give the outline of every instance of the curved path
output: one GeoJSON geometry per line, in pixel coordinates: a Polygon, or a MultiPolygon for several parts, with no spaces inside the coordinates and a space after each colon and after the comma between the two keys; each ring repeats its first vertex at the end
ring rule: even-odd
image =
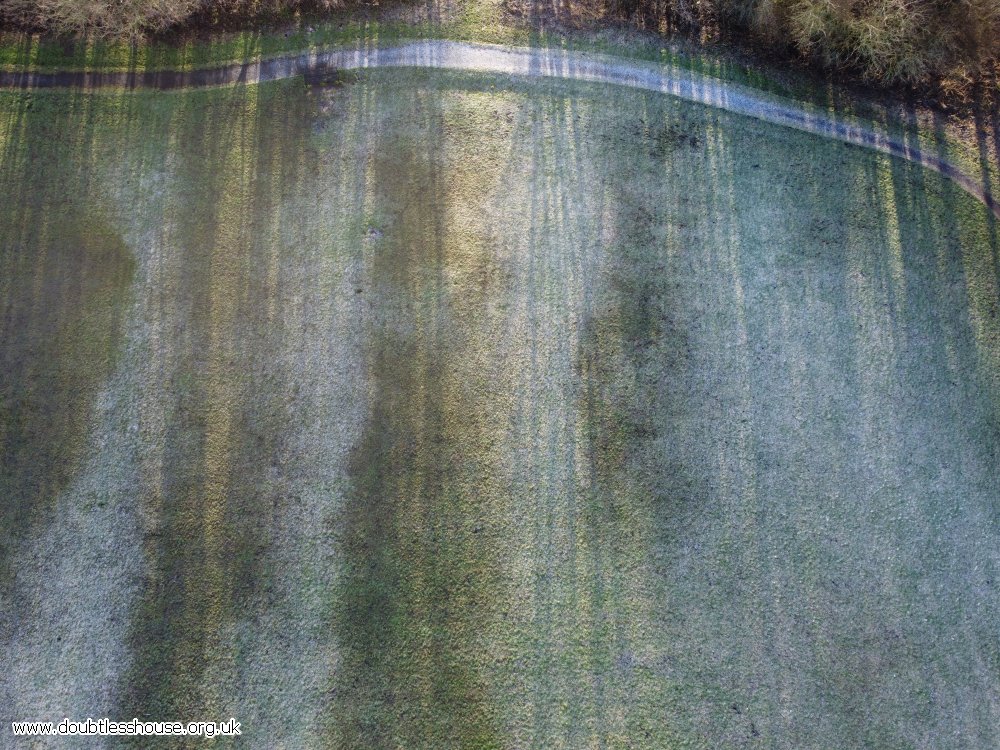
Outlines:
{"type": "Polygon", "coordinates": [[[776,103],[752,89],[670,66],[659,66],[599,55],[561,50],[513,48],[429,39],[388,48],[366,47],[319,52],[193,71],[113,72],[26,72],[0,71],[0,88],[72,87],[77,88],[189,88],[263,82],[293,77],[323,68],[352,69],[387,67],[421,67],[533,77],[548,77],[606,83],[668,94],[713,107],[880,151],[927,167],[949,178],[1000,218],[1000,203],[981,181],[974,179],[948,160],[926,152],[878,130],[853,125],[830,116],[788,104],[776,103]]]}

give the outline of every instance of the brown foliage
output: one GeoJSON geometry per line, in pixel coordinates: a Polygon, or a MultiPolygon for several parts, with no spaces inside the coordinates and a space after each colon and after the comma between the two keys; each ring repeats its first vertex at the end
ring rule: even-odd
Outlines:
{"type": "Polygon", "coordinates": [[[161,31],[193,18],[220,20],[226,18],[271,16],[306,5],[312,8],[330,8],[340,4],[335,0],[0,0],[0,23],[63,34],[89,34],[117,38],[134,38],[161,31]]]}
{"type": "Polygon", "coordinates": [[[608,0],[608,14],[640,21],[645,27],[682,26],[704,30],[737,29],[749,32],[771,44],[790,47],[830,68],[852,68],[870,79],[885,83],[922,82],[947,76],[975,78],[1000,57],[1000,0],[608,0]]]}
{"type": "Polygon", "coordinates": [[[202,0],[0,0],[0,18],[9,23],[63,33],[81,33],[86,32],[109,37],[133,38],[148,32],[160,31],[185,19],[197,8],[202,0]]]}

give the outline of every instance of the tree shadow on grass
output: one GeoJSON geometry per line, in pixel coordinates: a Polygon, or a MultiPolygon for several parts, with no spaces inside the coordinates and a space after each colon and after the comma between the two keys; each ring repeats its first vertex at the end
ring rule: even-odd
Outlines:
{"type": "Polygon", "coordinates": [[[94,175],[85,167],[78,171],[67,169],[70,148],[53,143],[53,134],[67,128],[91,138],[99,124],[87,117],[86,99],[78,98],[75,107],[49,109],[47,100],[37,101],[27,96],[13,96],[0,127],[8,133],[0,160],[0,360],[0,583],[4,590],[16,574],[13,561],[21,543],[53,519],[54,501],[72,480],[87,450],[96,397],[117,363],[123,336],[123,320],[135,266],[133,255],[104,215],[102,205],[86,192],[94,175]]]}
{"type": "Polygon", "coordinates": [[[468,360],[490,341],[478,331],[498,271],[483,240],[455,237],[452,221],[453,195],[464,189],[449,157],[457,146],[446,133],[457,115],[444,113],[446,95],[432,82],[403,93],[405,117],[424,135],[411,142],[412,133],[374,139],[366,168],[373,203],[381,217],[366,235],[371,257],[364,287],[376,305],[366,326],[366,376],[371,384],[367,420],[348,467],[352,490],[342,516],[346,573],[333,626],[344,653],[333,684],[330,731],[334,746],[500,748],[496,711],[479,668],[482,655],[477,646],[481,628],[502,588],[489,527],[490,442],[468,381],[468,360]]]}

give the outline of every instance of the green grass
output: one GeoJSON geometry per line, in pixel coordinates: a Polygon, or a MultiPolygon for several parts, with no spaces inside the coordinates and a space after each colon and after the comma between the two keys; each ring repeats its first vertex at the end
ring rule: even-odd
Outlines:
{"type": "MultiPolygon", "coordinates": [[[[97,208],[76,201],[75,184],[57,169],[48,172],[35,168],[36,159],[72,159],[75,142],[4,149],[3,200],[0,210],[0,244],[3,248],[0,293],[4,300],[3,346],[0,364],[5,374],[0,391],[0,580],[8,581],[16,574],[10,564],[36,518],[51,519],[52,508],[46,503],[32,507],[35,496],[54,496],[64,489],[79,467],[96,392],[116,367],[123,331],[115,312],[128,302],[134,264],[133,255],[97,208]],[[17,174],[17,185],[9,182],[17,174]]],[[[42,134],[49,126],[45,102],[41,107],[20,111],[19,127],[36,127],[42,134]]]]}

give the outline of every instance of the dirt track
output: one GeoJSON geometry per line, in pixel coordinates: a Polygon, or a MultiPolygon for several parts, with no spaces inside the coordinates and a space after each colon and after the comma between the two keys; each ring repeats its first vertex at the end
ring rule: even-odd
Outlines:
{"type": "Polygon", "coordinates": [[[77,88],[195,88],[281,80],[321,68],[350,69],[397,67],[418,67],[600,82],[663,93],[779,125],[818,134],[906,159],[943,174],[985,205],[1000,219],[1000,204],[985,185],[943,157],[929,153],[878,130],[855,125],[817,111],[809,111],[790,102],[779,102],[749,88],[674,67],[654,66],[606,56],[552,49],[522,49],[439,40],[429,40],[387,48],[371,47],[306,54],[214,68],[185,71],[59,72],[49,73],[0,71],[0,88],[72,87],[77,88]]]}

